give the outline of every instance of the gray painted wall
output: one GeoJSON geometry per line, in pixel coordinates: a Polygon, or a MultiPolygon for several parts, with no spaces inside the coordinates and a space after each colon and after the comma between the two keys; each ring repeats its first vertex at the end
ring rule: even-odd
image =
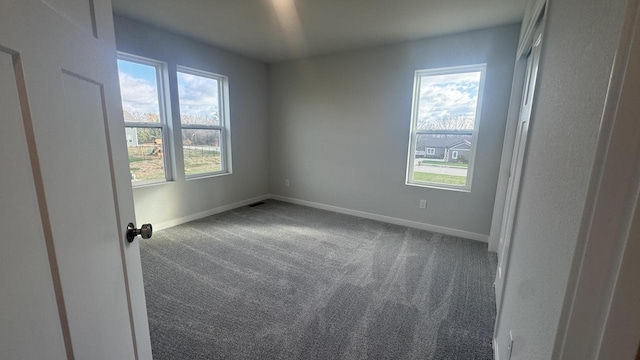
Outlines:
{"type": "Polygon", "coordinates": [[[484,30],[270,65],[269,78],[270,189],[273,194],[487,235],[489,233],[519,31],[518,24],[484,30]],[[405,185],[405,179],[414,75],[414,70],[472,64],[487,63],[487,70],[472,191],[468,193],[409,186],[405,185]],[[428,200],[427,210],[418,210],[419,198],[428,200]],[[290,187],[284,187],[285,179],[290,179],[290,187]]]}
{"type": "MultiPolygon", "coordinates": [[[[159,29],[116,16],[115,21],[117,48],[121,51],[166,62],[169,68],[175,70],[176,64],[229,76],[229,95],[233,174],[215,177],[190,180],[185,180],[182,168],[182,157],[178,153],[176,157],[177,178],[172,182],[133,189],[137,222],[161,223],[177,219],[268,193],[268,170],[267,87],[267,65],[159,29]]],[[[176,93],[175,76],[170,80],[172,87],[172,94],[176,93]]],[[[171,107],[178,106],[174,95],[171,107]]],[[[181,141],[179,133],[174,136],[175,141],[181,141]]]]}
{"type": "Polygon", "coordinates": [[[513,360],[551,359],[560,315],[586,197],[590,174],[593,163],[595,146],[612,64],[624,13],[625,0],[552,0],[550,4],[540,66],[539,83],[533,110],[527,154],[525,160],[509,270],[507,274],[503,311],[499,326],[500,359],[505,357],[510,328],[514,333],[513,360]]]}

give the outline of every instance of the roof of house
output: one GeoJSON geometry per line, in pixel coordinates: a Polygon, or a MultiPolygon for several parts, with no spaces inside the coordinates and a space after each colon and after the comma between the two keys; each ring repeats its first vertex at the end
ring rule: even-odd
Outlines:
{"type": "Polygon", "coordinates": [[[470,150],[471,146],[471,142],[469,140],[465,139],[462,140],[462,141],[452,145],[448,147],[449,149],[460,150],[470,150]]]}
{"type": "Polygon", "coordinates": [[[453,136],[441,137],[423,137],[418,138],[418,146],[421,147],[446,148],[450,148],[459,145],[465,144],[469,146],[471,145],[471,137],[466,135],[463,139],[459,136],[451,137],[453,136]]]}

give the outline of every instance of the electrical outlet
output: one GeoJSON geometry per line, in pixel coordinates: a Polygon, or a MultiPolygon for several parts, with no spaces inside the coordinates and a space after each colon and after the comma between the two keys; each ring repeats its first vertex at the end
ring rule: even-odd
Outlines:
{"type": "Polygon", "coordinates": [[[285,182],[285,186],[288,187],[290,186],[290,182],[289,179],[286,179],[285,182]]]}
{"type": "Polygon", "coordinates": [[[513,349],[513,337],[512,330],[510,330],[509,333],[509,340],[507,346],[507,354],[506,359],[509,360],[511,359],[511,357],[513,349]]]}
{"type": "Polygon", "coordinates": [[[420,199],[419,208],[422,209],[426,209],[427,204],[426,200],[422,199],[421,201],[420,199]]]}

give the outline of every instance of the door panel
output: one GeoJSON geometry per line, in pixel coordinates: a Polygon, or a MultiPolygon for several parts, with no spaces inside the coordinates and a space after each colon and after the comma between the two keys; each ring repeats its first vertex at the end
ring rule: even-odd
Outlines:
{"type": "MultiPolygon", "coordinates": [[[[516,132],[510,170],[504,209],[501,225],[498,248],[498,265],[496,273],[495,285],[496,303],[498,310],[501,305],[505,274],[505,254],[509,252],[510,248],[508,232],[513,216],[514,196],[517,184],[515,182],[518,173],[519,169],[518,159],[523,143],[523,131],[525,123],[520,115],[516,132]]],[[[526,94],[531,82],[531,77],[532,57],[528,57],[525,81],[525,97],[521,106],[525,106],[526,98],[526,94]]]]}
{"type": "Polygon", "coordinates": [[[97,38],[97,25],[95,19],[94,4],[94,0],[42,0],[42,2],[49,6],[63,16],[72,23],[74,23],[88,33],[97,38]]]}
{"type": "MultiPolygon", "coordinates": [[[[32,126],[31,165],[24,163],[25,159],[14,159],[21,166],[32,166],[32,172],[26,180],[35,183],[36,190],[29,195],[38,199],[39,213],[30,216],[31,222],[41,221],[45,236],[38,237],[36,232],[28,232],[28,241],[45,248],[48,259],[34,259],[38,252],[15,259],[29,272],[45,267],[49,277],[25,278],[24,287],[37,288],[37,280],[46,281],[54,295],[54,307],[45,311],[56,319],[58,332],[68,359],[150,359],[151,355],[138,244],[125,242],[123,223],[135,222],[122,115],[117,79],[116,56],[111,9],[109,0],[80,0],[70,1],[48,0],[23,0],[4,3],[0,15],[0,45],[20,53],[24,83],[24,105],[29,111],[32,126]]],[[[0,211],[33,212],[20,198],[18,184],[7,181],[6,193],[10,200],[0,203],[0,211]]],[[[40,321],[30,306],[23,311],[12,307],[5,310],[16,315],[15,323],[31,323],[40,321]]],[[[51,346],[53,355],[28,356],[28,345],[16,347],[14,359],[55,359],[55,342],[51,346]]],[[[33,343],[39,340],[37,330],[28,328],[20,334],[10,335],[0,340],[3,345],[22,337],[33,343]]],[[[3,76],[1,113],[7,113],[11,104],[5,103],[5,96],[12,91],[3,76]]],[[[0,275],[1,283],[13,281],[4,270],[0,275]]],[[[0,252],[0,265],[9,260],[7,251],[0,252]]],[[[29,294],[20,294],[16,297],[26,303],[29,294]]]]}
{"type": "Polygon", "coordinates": [[[24,122],[30,119],[23,119],[18,92],[18,80],[15,75],[14,61],[19,62],[17,54],[0,50],[0,108],[2,112],[2,130],[0,134],[0,205],[0,228],[2,232],[0,243],[0,295],[0,344],[3,359],[66,359],[65,347],[50,267],[38,200],[30,158],[31,152],[28,145],[24,122]]]}
{"type": "Polygon", "coordinates": [[[40,153],[46,189],[56,189],[48,192],[48,206],[60,210],[51,213],[52,229],[57,251],[63,292],[67,308],[75,310],[68,312],[71,339],[76,357],[84,359],[98,359],[113,356],[117,358],[133,358],[133,352],[130,328],[120,332],[110,330],[129,323],[127,297],[123,281],[124,277],[120,251],[120,240],[113,193],[105,124],[104,105],[101,85],[62,71],[60,75],[65,114],[56,123],[57,127],[64,130],[55,134],[41,135],[39,145],[57,150],[40,153]],[[70,146],[57,146],[52,142],[66,141],[70,146]],[[121,344],[114,349],[113,344],[121,344]]]}
{"type": "Polygon", "coordinates": [[[500,234],[498,249],[498,266],[495,283],[496,303],[498,309],[500,309],[509,263],[512,237],[514,230],[521,177],[523,171],[524,159],[526,153],[528,134],[537,77],[542,37],[542,28],[539,26],[535,33],[532,47],[527,60],[527,69],[519,119],[510,169],[510,173],[500,234]]]}

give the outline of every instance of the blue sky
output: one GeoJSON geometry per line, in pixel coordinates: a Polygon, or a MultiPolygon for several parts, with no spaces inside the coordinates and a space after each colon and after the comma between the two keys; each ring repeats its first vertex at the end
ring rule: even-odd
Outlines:
{"type": "Polygon", "coordinates": [[[139,64],[122,60],[118,60],[119,76],[124,110],[131,113],[154,114],[159,114],[158,94],[155,68],[151,66],[139,64]]]}
{"type": "Polygon", "coordinates": [[[130,75],[136,78],[138,78],[150,83],[155,83],[156,79],[156,75],[155,68],[150,66],[122,60],[118,60],[118,65],[119,71],[130,75]]]}
{"type": "MultiPolygon", "coordinates": [[[[119,76],[124,110],[131,113],[152,114],[159,114],[158,90],[155,67],[136,63],[124,60],[118,60],[119,76]]],[[[213,124],[217,122],[219,105],[218,100],[218,81],[214,79],[178,72],[178,90],[180,102],[180,112],[182,117],[207,119],[198,123],[213,124]]]]}

